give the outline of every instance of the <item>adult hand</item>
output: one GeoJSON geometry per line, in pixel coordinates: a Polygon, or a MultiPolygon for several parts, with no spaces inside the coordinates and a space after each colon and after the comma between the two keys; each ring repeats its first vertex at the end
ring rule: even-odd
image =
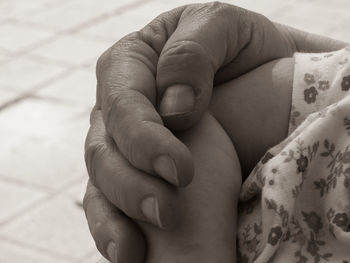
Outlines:
{"type": "Polygon", "coordinates": [[[144,243],[142,235],[133,221],[128,218],[149,222],[159,227],[166,228],[171,226],[176,220],[172,198],[176,193],[176,186],[185,186],[191,181],[193,174],[193,166],[190,152],[166,127],[173,129],[185,129],[196,123],[209,104],[213,83],[217,84],[230,80],[259,65],[276,58],[289,56],[296,50],[294,40],[289,30],[281,26],[275,26],[262,16],[230,5],[218,3],[208,3],[181,7],[161,15],[140,31],[131,34],[120,40],[103,54],[97,63],[97,101],[91,116],[91,126],[86,142],[86,161],[91,183],[88,187],[84,205],[90,229],[99,249],[104,256],[116,262],[116,256],[119,262],[142,262],[144,250],[144,243]],[[138,254],[134,250],[129,248],[138,248],[138,254]]]}

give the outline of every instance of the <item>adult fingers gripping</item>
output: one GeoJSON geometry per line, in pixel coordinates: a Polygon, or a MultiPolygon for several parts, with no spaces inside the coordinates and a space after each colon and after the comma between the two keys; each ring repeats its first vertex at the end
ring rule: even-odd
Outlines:
{"type": "Polygon", "coordinates": [[[154,106],[156,101],[155,66],[157,62],[157,55],[155,51],[141,40],[140,33],[135,33],[122,40],[101,57],[97,67],[98,89],[103,89],[98,94],[98,103],[101,107],[108,133],[112,135],[119,149],[133,166],[150,174],[158,175],[170,183],[180,187],[186,185],[191,181],[193,174],[192,157],[187,147],[183,144],[164,126],[162,121],[154,106]]]}
{"type": "Polygon", "coordinates": [[[161,52],[157,67],[157,80],[159,107],[160,112],[167,127],[174,129],[184,129],[196,123],[206,109],[210,100],[213,87],[213,83],[218,84],[232,79],[258,66],[276,58],[292,55],[294,48],[291,38],[281,32],[266,17],[232,5],[216,2],[212,3],[189,5],[182,12],[175,30],[171,33],[161,52]],[[194,101],[193,108],[188,107],[194,101]]]}
{"type": "Polygon", "coordinates": [[[111,138],[107,135],[100,110],[95,110],[92,115],[91,120],[91,126],[86,141],[86,162],[91,182],[103,192],[107,199],[121,210],[128,216],[134,219],[151,223],[161,228],[169,228],[177,221],[174,212],[176,210],[173,204],[176,201],[174,197],[176,193],[172,186],[161,180],[159,178],[153,177],[133,167],[119,151],[111,138]]]}
{"type": "Polygon", "coordinates": [[[158,17],[140,31],[129,35],[118,42],[101,57],[97,66],[98,91],[96,105],[102,109],[104,121],[108,130],[122,153],[133,166],[150,174],[158,175],[174,185],[185,186],[190,182],[193,175],[193,165],[190,151],[163,126],[173,129],[186,129],[198,121],[209,104],[213,85],[230,79],[272,59],[291,54],[290,41],[282,36],[275,26],[264,17],[231,5],[216,2],[184,6],[163,14],[158,17]]]}
{"type": "MultiPolygon", "coordinates": [[[[175,30],[182,13],[187,7],[181,7],[161,15],[140,31],[129,35],[118,42],[101,56],[97,64],[97,77],[98,81],[97,98],[97,108],[101,108],[108,133],[111,134],[119,149],[133,166],[148,173],[158,175],[170,183],[179,186],[185,186],[191,181],[193,174],[193,164],[190,152],[168,129],[164,127],[163,122],[156,109],[157,99],[161,93],[157,92],[157,86],[156,81],[158,60],[164,46],[169,37],[175,30]]],[[[172,89],[172,95],[181,98],[186,107],[194,103],[194,91],[180,84],[176,89],[172,89]]],[[[188,114],[192,115],[192,109],[188,113],[183,107],[175,109],[185,120],[188,114]]],[[[165,119],[173,118],[167,112],[165,119]]],[[[201,104],[203,108],[207,102],[201,104]]],[[[160,110],[164,109],[161,103],[160,110]]]]}
{"type": "Polygon", "coordinates": [[[113,263],[143,263],[145,256],[145,241],[141,232],[135,223],[127,217],[115,207],[104,197],[102,193],[89,182],[84,199],[84,208],[90,231],[98,249],[102,255],[113,263]]]}

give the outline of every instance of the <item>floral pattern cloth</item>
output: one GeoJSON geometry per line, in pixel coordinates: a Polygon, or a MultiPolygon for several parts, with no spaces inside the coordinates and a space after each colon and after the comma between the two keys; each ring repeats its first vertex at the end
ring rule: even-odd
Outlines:
{"type": "Polygon", "coordinates": [[[295,66],[291,112],[290,116],[289,135],[283,142],[269,150],[256,166],[243,185],[240,196],[238,233],[239,263],[252,262],[258,263],[287,262],[306,263],[331,262],[350,263],[350,95],[350,47],[335,52],[312,54],[295,54],[295,66]]]}

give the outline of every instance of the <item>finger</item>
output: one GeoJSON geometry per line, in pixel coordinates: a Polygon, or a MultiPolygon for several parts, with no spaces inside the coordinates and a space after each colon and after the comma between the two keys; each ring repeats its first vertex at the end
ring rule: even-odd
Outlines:
{"type": "Polygon", "coordinates": [[[155,76],[158,55],[154,49],[143,41],[141,32],[130,35],[116,44],[113,48],[102,56],[98,63],[97,75],[99,88],[103,90],[98,94],[104,118],[108,133],[112,135],[119,149],[132,165],[150,174],[158,175],[172,184],[179,186],[185,186],[191,181],[193,174],[193,167],[191,154],[185,145],[178,140],[164,125],[154,106],[156,99],[155,76]]]}
{"type": "Polygon", "coordinates": [[[84,199],[84,208],[89,228],[98,249],[102,255],[113,263],[143,263],[145,255],[145,241],[142,234],[137,225],[123,214],[108,201],[97,188],[95,188],[89,181],[84,199]]]}
{"type": "Polygon", "coordinates": [[[292,53],[285,46],[288,42],[266,18],[258,14],[227,4],[215,2],[188,6],[182,13],[176,29],[171,35],[163,48],[159,58],[157,70],[157,84],[160,102],[159,110],[167,127],[172,129],[188,127],[199,119],[207,108],[210,100],[214,81],[219,82],[230,80],[251,69],[272,59],[292,53]],[[192,91],[194,95],[194,109],[188,109],[192,99],[190,95],[192,91]]]}
{"type": "Polygon", "coordinates": [[[131,218],[151,223],[161,228],[169,228],[174,225],[176,220],[174,203],[175,201],[175,189],[165,182],[147,174],[135,168],[124,158],[115,145],[112,139],[109,138],[104,128],[101,111],[94,111],[92,119],[92,125],[88,133],[86,147],[86,159],[89,175],[93,184],[100,189],[109,201],[110,201],[131,218]]]}
{"type": "Polygon", "coordinates": [[[197,122],[207,108],[212,90],[213,82],[219,83],[232,78],[272,59],[291,54],[292,49],[286,48],[290,41],[286,38],[264,17],[230,5],[215,2],[205,4],[184,6],[161,15],[140,31],[130,35],[118,42],[103,56],[98,64],[103,70],[97,69],[98,89],[103,91],[98,94],[107,129],[114,139],[123,155],[136,167],[148,173],[157,174],[176,186],[189,184],[193,175],[193,165],[188,149],[164,128],[162,120],[154,108],[158,99],[160,112],[167,127],[174,129],[185,129],[197,122]]]}

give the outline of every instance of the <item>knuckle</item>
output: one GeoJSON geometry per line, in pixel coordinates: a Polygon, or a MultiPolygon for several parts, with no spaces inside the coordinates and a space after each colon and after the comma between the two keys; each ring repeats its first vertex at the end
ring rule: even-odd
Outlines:
{"type": "Polygon", "coordinates": [[[144,130],[142,130],[140,125],[138,125],[135,123],[130,123],[126,125],[125,126],[125,130],[127,133],[127,138],[126,136],[123,145],[125,155],[130,163],[137,166],[138,165],[138,161],[141,160],[141,156],[142,154],[144,159],[145,158],[143,148],[139,146],[141,145],[145,145],[141,143],[144,142],[145,134],[144,135],[144,130]]]}
{"type": "Polygon", "coordinates": [[[211,2],[207,4],[209,8],[211,8],[215,11],[219,11],[228,6],[228,4],[218,1],[215,1],[211,2]]]}
{"type": "Polygon", "coordinates": [[[128,53],[134,49],[138,45],[142,38],[142,34],[138,31],[134,31],[134,32],[128,34],[123,37],[111,47],[111,59],[120,58],[118,57],[128,55],[128,53]]]}
{"type": "Polygon", "coordinates": [[[103,233],[105,232],[104,229],[106,225],[107,222],[108,224],[108,219],[105,217],[99,219],[101,220],[99,221],[92,226],[90,230],[93,237],[97,238],[99,235],[99,233],[103,233]]]}
{"type": "Polygon", "coordinates": [[[93,186],[89,183],[85,194],[83,200],[83,206],[87,219],[91,234],[96,240],[99,235],[99,233],[103,233],[105,229],[106,224],[108,223],[109,219],[107,216],[100,216],[99,215],[98,220],[92,220],[92,218],[89,218],[89,214],[88,211],[89,207],[92,207],[94,214],[99,211],[96,211],[96,207],[102,209],[101,207],[105,207],[103,209],[110,209],[110,207],[107,200],[100,191],[93,186]]]}
{"type": "Polygon", "coordinates": [[[125,129],[125,126],[129,127],[131,123],[137,121],[135,118],[135,111],[139,112],[138,118],[148,118],[155,119],[156,122],[160,120],[152,116],[154,115],[148,113],[147,109],[154,107],[150,101],[138,91],[125,87],[121,87],[112,91],[111,91],[107,99],[106,103],[108,106],[105,111],[105,122],[107,127],[107,131],[113,134],[113,131],[116,131],[118,123],[125,129]],[[133,116],[132,119],[130,115],[132,112],[133,116]]]}
{"type": "Polygon", "coordinates": [[[131,98],[130,93],[133,93],[132,90],[128,90],[125,88],[119,87],[121,88],[114,88],[109,94],[104,104],[105,105],[103,113],[104,113],[104,119],[106,126],[107,131],[111,134],[113,134],[117,127],[117,122],[115,121],[118,116],[122,118],[126,117],[123,113],[123,106],[128,104],[130,102],[131,98]]]}
{"type": "Polygon", "coordinates": [[[99,79],[108,62],[110,56],[111,50],[111,48],[109,48],[100,55],[96,63],[96,75],[97,79],[99,79]]]}
{"type": "Polygon", "coordinates": [[[102,76],[102,74],[110,64],[121,56],[126,55],[128,54],[128,50],[132,47],[136,45],[135,43],[139,40],[140,40],[141,37],[139,32],[133,32],[129,34],[122,38],[105,51],[101,54],[96,63],[96,75],[98,79],[102,76]]]}
{"type": "Polygon", "coordinates": [[[83,198],[83,207],[86,214],[87,214],[87,208],[89,204],[95,200],[97,200],[101,198],[101,194],[99,193],[97,189],[93,188],[95,187],[91,185],[89,181],[87,188],[83,198]]]}
{"type": "Polygon", "coordinates": [[[180,40],[172,43],[167,48],[162,54],[159,60],[158,67],[158,72],[166,72],[171,71],[180,67],[183,68],[183,63],[179,63],[179,60],[184,61],[189,68],[190,64],[193,68],[199,68],[206,65],[213,70],[216,68],[215,61],[217,60],[211,56],[212,53],[208,46],[206,47],[199,43],[195,40],[180,40]]]}
{"type": "Polygon", "coordinates": [[[128,212],[126,211],[125,210],[126,206],[125,205],[125,193],[123,190],[123,188],[120,183],[114,183],[113,185],[112,196],[113,194],[112,198],[114,205],[116,205],[118,208],[126,213],[128,212]]]}
{"type": "Polygon", "coordinates": [[[117,160],[113,165],[115,169],[113,169],[114,173],[114,178],[111,182],[112,184],[110,190],[106,195],[108,199],[114,206],[123,211],[127,214],[128,210],[127,201],[130,196],[130,195],[134,195],[136,193],[129,192],[128,189],[130,190],[130,187],[124,187],[129,184],[126,183],[129,179],[130,171],[126,165],[125,167],[125,165],[127,161],[123,160],[124,161],[117,160]]]}
{"type": "Polygon", "coordinates": [[[110,93],[109,97],[107,101],[113,108],[112,109],[117,112],[122,106],[127,105],[131,103],[138,102],[136,101],[137,97],[136,98],[137,91],[131,89],[123,88],[118,88],[120,89],[116,89],[110,93]]]}
{"type": "Polygon", "coordinates": [[[178,40],[180,41],[175,41],[163,52],[162,56],[186,55],[189,56],[198,56],[203,53],[204,55],[204,51],[202,45],[201,45],[197,42],[193,40],[178,40]]]}
{"type": "Polygon", "coordinates": [[[148,158],[149,151],[152,147],[152,152],[158,152],[162,148],[166,148],[165,143],[166,140],[171,140],[173,136],[169,136],[165,141],[166,136],[155,136],[156,133],[160,131],[156,128],[158,127],[153,120],[143,120],[137,123],[131,123],[128,130],[128,136],[129,142],[127,146],[126,151],[129,161],[136,166],[141,164],[139,163],[146,158],[144,157],[148,158]]]}
{"type": "Polygon", "coordinates": [[[204,3],[200,4],[195,4],[188,6],[188,7],[185,11],[186,17],[190,17],[195,16],[200,19],[205,19],[205,21],[218,21],[219,16],[217,15],[221,15],[229,8],[227,7],[232,7],[231,5],[217,1],[213,1],[213,2],[204,3]]]}
{"type": "Polygon", "coordinates": [[[209,12],[211,19],[217,19],[217,17],[221,17],[223,15],[227,15],[229,9],[233,6],[226,3],[224,3],[217,1],[212,1],[214,2],[207,3],[206,6],[208,12],[209,12]]]}
{"type": "Polygon", "coordinates": [[[95,170],[97,163],[98,162],[100,158],[102,158],[107,149],[107,147],[106,143],[102,142],[97,142],[99,141],[95,140],[88,143],[87,141],[85,148],[85,160],[89,176],[92,184],[96,186],[96,170],[95,170]]]}
{"type": "MultiPolygon", "coordinates": [[[[166,133],[163,132],[159,134],[162,135],[155,140],[151,137],[153,145],[154,148],[167,149],[172,146],[174,145],[174,138],[175,138],[170,132],[166,134],[166,133]]],[[[152,134],[157,131],[159,131],[157,126],[155,126],[154,122],[147,120],[143,120],[142,122],[141,120],[138,130],[145,131],[146,134],[152,134]],[[149,131],[150,133],[147,132],[149,131]]],[[[141,134],[135,134],[135,142],[140,142],[136,140],[141,137],[142,139],[142,137],[146,138],[146,136],[138,136],[141,134]]]]}

